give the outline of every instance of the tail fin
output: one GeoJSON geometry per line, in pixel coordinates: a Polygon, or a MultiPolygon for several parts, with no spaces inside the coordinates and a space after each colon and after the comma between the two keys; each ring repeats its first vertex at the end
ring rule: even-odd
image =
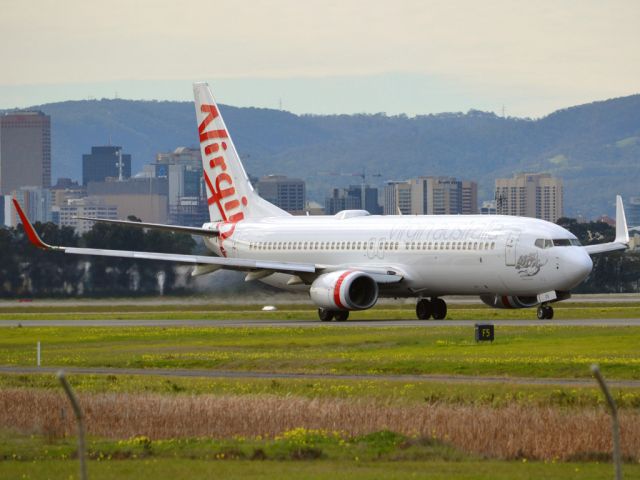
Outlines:
{"type": "Polygon", "coordinates": [[[254,190],[246,173],[207,83],[194,83],[194,91],[196,114],[206,187],[211,222],[222,221],[236,222],[246,218],[285,216],[290,214],[258,196],[254,190]]]}

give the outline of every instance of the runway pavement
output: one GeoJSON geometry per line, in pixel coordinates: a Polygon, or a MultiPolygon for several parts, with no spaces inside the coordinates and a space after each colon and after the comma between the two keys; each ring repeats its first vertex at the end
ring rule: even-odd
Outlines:
{"type": "Polygon", "coordinates": [[[240,328],[253,327],[275,327],[326,328],[383,327],[423,327],[427,328],[442,327],[457,327],[466,326],[473,327],[475,323],[490,323],[496,326],[592,326],[603,327],[626,326],[640,326],[640,318],[631,318],[627,319],[582,319],[560,320],[426,320],[354,320],[343,322],[321,322],[317,320],[280,320],[258,319],[226,320],[190,320],[186,319],[146,320],[142,319],[130,320],[111,319],[107,320],[80,319],[74,320],[0,320],[0,327],[128,327],[191,327],[200,328],[223,327],[236,327],[240,328]]]}
{"type": "MultiPolygon", "coordinates": [[[[54,374],[63,369],[66,374],[99,375],[136,375],[170,377],[242,379],[311,379],[373,381],[421,382],[473,384],[503,384],[581,387],[597,386],[595,379],[512,377],[449,375],[401,375],[379,374],[352,374],[348,375],[332,374],[297,373],[276,373],[256,371],[234,371],[191,369],[158,369],[91,367],[42,367],[0,366],[0,374],[54,374]]],[[[609,386],[617,388],[640,388],[640,380],[606,380],[609,386]]]]}

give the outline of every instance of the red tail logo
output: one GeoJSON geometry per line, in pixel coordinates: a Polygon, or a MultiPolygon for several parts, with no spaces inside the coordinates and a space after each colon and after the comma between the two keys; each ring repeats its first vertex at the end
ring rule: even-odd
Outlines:
{"type": "Polygon", "coordinates": [[[218,117],[219,113],[215,105],[201,105],[201,112],[207,114],[198,127],[200,140],[205,156],[205,160],[215,177],[212,183],[206,167],[203,169],[205,182],[208,190],[208,205],[216,204],[223,221],[236,222],[245,219],[241,207],[247,205],[248,201],[246,197],[239,199],[234,184],[232,176],[226,173],[227,167],[225,160],[225,153],[228,147],[224,139],[229,138],[226,130],[207,129],[214,119],[218,117]]]}

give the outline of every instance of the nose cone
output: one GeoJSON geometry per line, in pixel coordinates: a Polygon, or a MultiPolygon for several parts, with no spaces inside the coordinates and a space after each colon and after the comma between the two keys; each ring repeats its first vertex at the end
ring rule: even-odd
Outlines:
{"type": "Polygon", "coordinates": [[[591,273],[593,265],[591,258],[583,248],[579,247],[570,247],[565,254],[562,263],[563,276],[566,283],[566,289],[569,290],[580,284],[591,273]]]}

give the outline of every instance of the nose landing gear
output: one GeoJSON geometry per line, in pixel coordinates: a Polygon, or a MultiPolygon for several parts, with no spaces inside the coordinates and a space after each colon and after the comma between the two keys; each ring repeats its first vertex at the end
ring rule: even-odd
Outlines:
{"type": "Polygon", "coordinates": [[[542,304],[538,306],[537,311],[537,318],[541,320],[546,319],[548,320],[553,319],[554,314],[554,310],[551,306],[542,304]]]}
{"type": "Polygon", "coordinates": [[[439,298],[434,298],[431,300],[425,298],[421,298],[417,303],[416,308],[416,315],[419,320],[427,320],[431,317],[436,320],[440,320],[445,318],[447,313],[447,306],[445,301],[439,298]]]}

